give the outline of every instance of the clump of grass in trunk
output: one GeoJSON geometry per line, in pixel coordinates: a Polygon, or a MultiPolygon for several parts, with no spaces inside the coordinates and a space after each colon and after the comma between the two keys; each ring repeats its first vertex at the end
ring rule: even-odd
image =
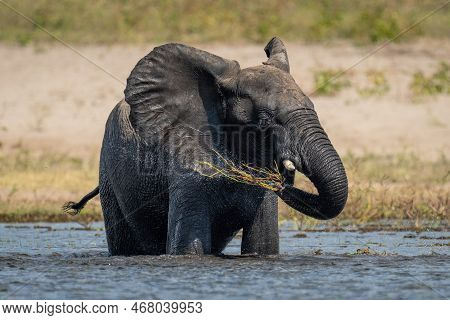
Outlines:
{"type": "Polygon", "coordinates": [[[199,164],[212,170],[211,174],[204,173],[200,170],[196,170],[202,175],[211,178],[223,177],[232,181],[246,184],[261,187],[273,191],[278,191],[283,188],[284,178],[279,171],[276,163],[274,170],[266,168],[252,167],[244,163],[237,164],[218,155],[222,162],[220,166],[214,164],[206,161],[200,161],[199,164]]]}

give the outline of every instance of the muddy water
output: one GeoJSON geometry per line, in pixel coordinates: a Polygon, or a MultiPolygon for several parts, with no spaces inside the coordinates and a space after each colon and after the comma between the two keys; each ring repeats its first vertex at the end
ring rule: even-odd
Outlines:
{"type": "Polygon", "coordinates": [[[164,256],[108,257],[104,233],[100,223],[89,230],[82,230],[78,224],[0,224],[0,298],[5,299],[167,299],[318,299],[441,299],[450,297],[450,261],[449,232],[423,232],[419,234],[408,232],[309,232],[300,234],[286,224],[281,231],[281,255],[274,257],[238,257],[240,239],[235,239],[226,250],[227,257],[176,257],[164,256]]]}

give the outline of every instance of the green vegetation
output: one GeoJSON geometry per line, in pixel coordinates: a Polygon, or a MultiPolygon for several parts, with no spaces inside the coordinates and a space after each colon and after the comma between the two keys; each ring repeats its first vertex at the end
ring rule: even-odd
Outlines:
{"type": "Polygon", "coordinates": [[[413,79],[410,85],[410,87],[414,95],[418,96],[427,95],[446,94],[450,94],[450,65],[442,61],[437,71],[428,77],[421,72],[417,72],[413,75],[413,79]]]}
{"type": "MultiPolygon", "coordinates": [[[[413,73],[410,85],[410,89],[414,97],[435,95],[440,94],[450,94],[450,65],[445,62],[440,62],[438,68],[434,73],[427,77],[420,71],[413,73]]],[[[313,94],[318,95],[335,96],[344,89],[351,87],[350,74],[339,69],[334,70],[328,69],[314,71],[314,87],[313,94]]],[[[382,71],[372,69],[365,72],[368,84],[364,86],[355,88],[361,96],[365,97],[374,96],[382,96],[389,92],[390,88],[389,82],[382,71]]]]}
{"type": "Polygon", "coordinates": [[[335,95],[343,89],[352,86],[348,78],[346,73],[341,70],[320,70],[314,72],[314,84],[315,90],[314,88],[313,94],[320,95],[335,95]]]}
{"type": "MultiPolygon", "coordinates": [[[[8,4],[27,16],[59,38],[72,43],[149,43],[171,41],[197,42],[220,41],[244,41],[264,42],[274,35],[278,35],[287,40],[326,41],[337,39],[350,39],[358,43],[373,43],[392,38],[444,3],[437,0],[358,1],[344,0],[272,0],[250,1],[226,0],[215,1],[209,0],[135,0],[131,1],[119,0],[84,1],[78,0],[6,0],[8,4]]],[[[53,41],[49,36],[2,4],[0,8],[0,40],[24,44],[32,42],[53,41]]],[[[440,38],[448,38],[450,34],[448,26],[450,11],[448,5],[402,36],[400,40],[416,38],[420,36],[440,38]]]]}
{"type": "Polygon", "coordinates": [[[389,91],[390,87],[388,82],[383,72],[376,70],[367,70],[366,75],[369,85],[365,87],[357,89],[362,96],[380,96],[385,94],[389,91]]]}
{"type": "MultiPolygon", "coordinates": [[[[443,157],[434,161],[423,161],[411,154],[403,154],[395,156],[384,156],[372,155],[356,156],[348,153],[343,159],[349,177],[350,189],[349,199],[344,212],[329,223],[338,225],[346,221],[355,221],[360,224],[385,219],[408,220],[413,222],[417,228],[421,227],[423,221],[448,224],[450,199],[449,174],[450,160],[443,157]]],[[[101,210],[98,198],[94,198],[78,216],[73,217],[61,212],[62,204],[70,200],[77,200],[98,184],[98,154],[85,159],[47,152],[39,153],[32,153],[20,147],[13,151],[0,153],[0,221],[89,221],[102,219],[101,210]]],[[[302,215],[295,213],[280,200],[280,219],[288,218],[296,220],[300,228],[307,228],[319,222],[302,215]]],[[[296,184],[303,189],[313,191],[314,187],[302,175],[297,175],[296,184]]]]}

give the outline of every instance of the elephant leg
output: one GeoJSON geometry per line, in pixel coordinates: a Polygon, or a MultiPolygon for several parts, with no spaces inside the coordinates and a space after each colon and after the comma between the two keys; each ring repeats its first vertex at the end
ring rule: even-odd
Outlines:
{"type": "Polygon", "coordinates": [[[126,218],[128,226],[133,230],[133,236],[138,245],[140,254],[151,255],[160,255],[166,253],[167,223],[167,211],[168,211],[166,203],[167,199],[163,196],[151,197],[151,195],[149,200],[146,200],[145,205],[131,210],[127,214],[126,218]]]}
{"type": "Polygon", "coordinates": [[[278,200],[276,195],[272,193],[266,193],[265,197],[257,209],[254,219],[245,225],[243,229],[243,235],[241,247],[241,254],[247,254],[272,255],[279,253],[278,213],[278,200]]]}
{"type": "Polygon", "coordinates": [[[132,232],[127,223],[111,187],[108,182],[100,183],[100,197],[102,209],[104,217],[106,234],[109,253],[112,255],[129,255],[138,254],[137,250],[138,248],[137,244],[132,236],[132,232]]]}
{"type": "Polygon", "coordinates": [[[211,254],[211,210],[211,206],[206,199],[207,197],[199,191],[187,190],[177,190],[170,193],[168,220],[167,249],[166,250],[168,254],[175,254],[177,255],[190,254],[200,255],[205,254],[211,254]]]}

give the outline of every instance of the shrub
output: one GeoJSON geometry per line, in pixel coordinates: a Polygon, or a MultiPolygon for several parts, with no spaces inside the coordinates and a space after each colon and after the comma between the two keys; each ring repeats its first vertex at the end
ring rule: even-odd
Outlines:
{"type": "Polygon", "coordinates": [[[380,96],[388,92],[390,88],[389,84],[383,72],[375,70],[370,70],[365,73],[369,82],[368,86],[358,89],[358,92],[363,96],[371,96],[376,95],[380,96]]]}
{"type": "Polygon", "coordinates": [[[315,87],[314,94],[321,95],[335,95],[343,89],[349,87],[351,84],[346,75],[342,70],[322,70],[314,72],[314,83],[315,87]]]}
{"type": "Polygon", "coordinates": [[[418,96],[423,95],[449,94],[450,94],[450,65],[444,62],[441,62],[438,70],[429,77],[425,76],[422,72],[418,72],[414,73],[412,83],[411,81],[410,87],[414,95],[418,96]]]}

